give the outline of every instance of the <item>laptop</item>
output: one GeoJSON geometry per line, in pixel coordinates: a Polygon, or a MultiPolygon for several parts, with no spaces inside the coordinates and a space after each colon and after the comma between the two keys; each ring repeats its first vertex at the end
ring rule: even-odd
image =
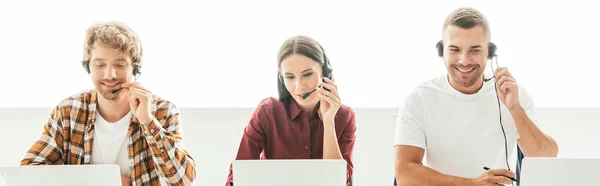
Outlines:
{"type": "Polygon", "coordinates": [[[41,165],[39,166],[0,166],[0,186],[72,186],[79,186],[83,185],[90,186],[121,186],[121,180],[119,165],[41,165]]]}
{"type": "Polygon", "coordinates": [[[567,158],[534,158],[525,157],[522,162],[520,181],[520,186],[566,186],[600,185],[600,181],[598,179],[600,163],[600,159],[589,159],[567,158]]]}
{"type": "Polygon", "coordinates": [[[317,159],[291,160],[286,160],[237,160],[232,163],[234,186],[317,186],[346,186],[346,160],[321,160],[317,159]]]}

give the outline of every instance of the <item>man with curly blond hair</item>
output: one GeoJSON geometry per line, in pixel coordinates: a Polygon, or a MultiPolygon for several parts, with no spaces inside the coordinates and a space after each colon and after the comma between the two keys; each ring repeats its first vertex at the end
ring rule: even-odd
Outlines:
{"type": "Polygon", "coordinates": [[[31,147],[21,162],[21,165],[115,164],[120,166],[122,185],[189,185],[196,179],[196,163],[185,148],[182,138],[182,127],[179,110],[174,104],[155,95],[135,81],[141,72],[142,62],[142,48],[140,40],[136,33],[124,24],[117,22],[102,22],[94,24],[87,30],[84,45],[83,67],[90,76],[95,88],[75,94],[61,101],[52,111],[40,137],[31,147]]]}

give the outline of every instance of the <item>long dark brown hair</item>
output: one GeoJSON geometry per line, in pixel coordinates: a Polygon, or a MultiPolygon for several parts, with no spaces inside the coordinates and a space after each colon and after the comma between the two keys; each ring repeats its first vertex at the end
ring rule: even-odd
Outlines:
{"type": "MultiPolygon", "coordinates": [[[[307,36],[299,35],[301,36],[295,36],[288,39],[283,43],[279,50],[278,57],[278,69],[285,58],[293,54],[297,54],[305,56],[309,58],[322,65],[323,69],[323,76],[333,80],[332,70],[326,55],[321,45],[313,39],[307,36]]],[[[277,77],[278,75],[277,89],[278,87],[279,100],[283,102],[288,103],[293,99],[289,91],[285,87],[283,75],[278,70],[277,77]]]]}

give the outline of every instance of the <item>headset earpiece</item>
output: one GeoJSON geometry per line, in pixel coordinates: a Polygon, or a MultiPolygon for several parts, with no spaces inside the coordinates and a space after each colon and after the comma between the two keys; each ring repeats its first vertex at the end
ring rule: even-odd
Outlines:
{"type": "Polygon", "coordinates": [[[282,74],[278,72],[278,79],[280,83],[284,84],[284,80],[282,75],[280,75],[282,74]]]}
{"type": "Polygon", "coordinates": [[[322,51],[323,55],[323,61],[322,70],[323,76],[329,79],[331,79],[332,75],[332,69],[329,62],[328,58],[324,49],[320,44],[320,43],[317,42],[317,43],[322,51]]]}
{"type": "Polygon", "coordinates": [[[89,61],[83,61],[81,62],[84,69],[88,74],[90,74],[89,61]]]}
{"type": "Polygon", "coordinates": [[[436,48],[438,51],[438,55],[439,57],[443,57],[443,45],[442,41],[440,41],[436,44],[436,48]]]}
{"type": "Polygon", "coordinates": [[[489,59],[491,59],[496,56],[496,53],[497,47],[494,43],[490,42],[488,50],[488,55],[489,59]]]}
{"type": "Polygon", "coordinates": [[[133,71],[133,76],[137,76],[141,74],[140,67],[141,66],[135,65],[133,71]]]}
{"type": "Polygon", "coordinates": [[[322,72],[323,72],[323,76],[329,79],[331,79],[331,76],[332,70],[329,64],[329,62],[325,54],[323,54],[324,56],[324,60],[322,72]]]}

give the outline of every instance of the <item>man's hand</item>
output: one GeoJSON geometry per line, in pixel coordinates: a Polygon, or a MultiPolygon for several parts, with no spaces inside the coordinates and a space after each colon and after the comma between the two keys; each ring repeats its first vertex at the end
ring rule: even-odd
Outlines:
{"type": "Polygon", "coordinates": [[[505,169],[496,169],[492,170],[489,170],[485,171],[482,175],[472,180],[471,184],[469,185],[476,186],[494,186],[506,184],[511,184],[512,180],[506,177],[516,178],[514,177],[516,177],[515,173],[505,169]]]}
{"type": "Polygon", "coordinates": [[[151,105],[153,101],[152,93],[146,89],[136,82],[126,83],[121,86],[126,88],[128,92],[126,92],[129,96],[130,109],[134,117],[136,117],[141,124],[146,125],[150,124],[152,122],[153,118],[151,111],[151,105]]]}
{"type": "Polygon", "coordinates": [[[498,96],[501,102],[504,103],[509,110],[512,110],[519,107],[520,105],[518,89],[518,86],[516,81],[506,67],[500,67],[496,69],[495,75],[496,87],[498,92],[498,96]]]}

